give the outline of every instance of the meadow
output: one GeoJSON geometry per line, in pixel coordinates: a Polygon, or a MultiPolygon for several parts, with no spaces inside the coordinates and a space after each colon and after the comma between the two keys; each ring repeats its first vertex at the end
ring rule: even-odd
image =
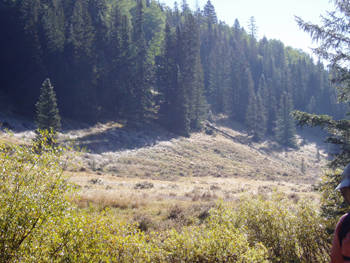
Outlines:
{"type": "Polygon", "coordinates": [[[0,252],[4,262],[227,262],[316,262],[328,262],[330,237],[325,230],[325,223],[319,212],[319,195],[314,188],[318,183],[325,160],[324,151],[318,149],[319,145],[299,136],[300,149],[296,150],[279,148],[274,142],[253,143],[246,133],[223,126],[218,126],[219,132],[213,134],[197,133],[188,138],[168,138],[149,139],[149,145],[107,152],[102,151],[121,135],[134,136],[122,124],[109,123],[61,134],[58,138],[62,145],[74,139],[76,144],[88,145],[87,141],[99,142],[98,150],[92,148],[79,153],[71,149],[46,149],[38,154],[31,142],[29,133],[2,134],[1,164],[5,172],[2,176],[3,185],[1,193],[2,207],[0,211],[2,228],[0,252]]]}

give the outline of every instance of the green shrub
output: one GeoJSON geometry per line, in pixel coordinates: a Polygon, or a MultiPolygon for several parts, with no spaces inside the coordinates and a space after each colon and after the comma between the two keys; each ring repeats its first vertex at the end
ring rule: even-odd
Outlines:
{"type": "Polygon", "coordinates": [[[161,243],[162,257],[158,262],[201,262],[205,263],[216,262],[253,262],[257,263],[267,262],[267,252],[264,246],[258,243],[252,246],[251,247],[245,235],[228,221],[226,221],[224,225],[217,217],[211,217],[204,226],[186,227],[181,233],[174,230],[169,231],[163,242],[161,243]]]}
{"type": "Polygon", "coordinates": [[[62,176],[61,161],[62,149],[43,146],[46,149],[41,154],[37,154],[33,151],[33,147],[23,146],[14,146],[0,145],[0,165],[1,169],[0,178],[0,256],[2,262],[23,261],[29,255],[34,258],[41,254],[41,246],[37,247],[33,244],[39,244],[47,239],[47,234],[44,230],[49,229],[51,225],[55,224],[56,219],[62,217],[69,206],[65,197],[66,193],[70,193],[70,187],[62,176]]]}
{"type": "Polygon", "coordinates": [[[51,143],[46,143],[45,134],[42,132],[42,140],[34,142],[33,146],[16,146],[0,145],[0,164],[2,171],[0,175],[1,182],[0,187],[0,254],[1,262],[116,262],[150,262],[150,251],[156,251],[156,248],[150,249],[151,244],[145,240],[145,235],[133,225],[123,223],[113,222],[107,212],[97,215],[88,211],[80,210],[72,206],[68,199],[72,197],[73,189],[62,175],[65,162],[63,158],[65,150],[57,146],[53,147],[51,143]],[[38,142],[40,146],[40,154],[38,154],[38,142]]]}
{"type": "Polygon", "coordinates": [[[336,170],[331,170],[325,171],[324,175],[322,176],[320,184],[318,186],[318,190],[321,194],[321,198],[320,202],[321,206],[321,214],[325,221],[327,231],[329,235],[333,234],[335,227],[337,222],[341,216],[348,212],[348,206],[341,195],[340,191],[335,191],[335,189],[340,182],[342,177],[342,170],[338,169],[336,170]]]}
{"type": "Polygon", "coordinates": [[[329,247],[328,236],[322,223],[322,219],[318,212],[318,210],[314,205],[304,202],[294,205],[285,197],[277,194],[270,200],[265,200],[261,197],[256,197],[255,199],[243,200],[235,211],[227,212],[226,220],[233,220],[235,225],[239,228],[243,228],[248,237],[249,242],[253,244],[260,242],[268,249],[269,259],[273,262],[329,262],[329,247]]]}
{"type": "Polygon", "coordinates": [[[151,251],[155,251],[150,243],[146,241],[146,237],[142,232],[138,230],[136,225],[117,222],[113,222],[108,212],[97,215],[92,214],[87,211],[75,211],[72,215],[54,229],[55,236],[48,245],[49,250],[48,252],[59,249],[59,253],[57,253],[53,256],[49,253],[48,261],[59,262],[124,262],[128,263],[137,262],[151,262],[151,251]]]}

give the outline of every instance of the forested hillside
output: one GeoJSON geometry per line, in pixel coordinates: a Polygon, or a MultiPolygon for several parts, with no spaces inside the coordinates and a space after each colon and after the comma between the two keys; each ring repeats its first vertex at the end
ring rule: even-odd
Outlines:
{"type": "Polygon", "coordinates": [[[252,18],[247,32],[237,20],[233,26],[218,21],[214,7],[209,0],[203,10],[190,10],[185,0],[171,8],[152,0],[0,0],[0,62],[0,100],[1,108],[32,116],[42,82],[49,77],[57,94],[58,107],[63,117],[95,122],[102,119],[120,119],[136,121],[155,119],[168,129],[182,135],[201,128],[201,122],[212,114],[226,114],[233,120],[244,123],[257,141],[271,134],[282,144],[293,146],[294,124],[289,114],[294,109],[320,114],[328,114],[338,118],[343,118],[344,108],[336,103],[336,94],[330,83],[329,73],[321,63],[315,63],[309,55],[284,45],[279,40],[257,39],[255,22],[252,18]]]}

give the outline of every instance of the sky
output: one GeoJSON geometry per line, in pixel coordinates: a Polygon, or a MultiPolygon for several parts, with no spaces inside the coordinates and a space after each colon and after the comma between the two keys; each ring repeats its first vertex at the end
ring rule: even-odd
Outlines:
{"type": "MultiPolygon", "coordinates": [[[[219,20],[221,20],[232,26],[236,18],[247,31],[249,18],[254,15],[258,29],[258,37],[259,39],[265,36],[269,39],[276,39],[280,40],[287,46],[291,46],[295,48],[301,49],[310,54],[312,53],[310,47],[317,45],[312,42],[310,36],[299,28],[296,23],[294,16],[298,16],[306,21],[316,23],[320,23],[320,15],[326,15],[326,12],[333,10],[333,4],[328,0],[210,0],[215,8],[219,20]]],[[[202,10],[207,0],[186,0],[193,11],[197,2],[202,10]]],[[[175,0],[159,0],[172,8],[175,0]]],[[[180,5],[182,0],[177,1],[180,5]]]]}

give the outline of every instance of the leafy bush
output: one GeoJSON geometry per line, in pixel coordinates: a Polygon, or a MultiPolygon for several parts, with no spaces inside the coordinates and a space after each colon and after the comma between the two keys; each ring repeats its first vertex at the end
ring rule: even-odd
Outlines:
{"type": "Polygon", "coordinates": [[[257,243],[251,247],[245,235],[245,234],[235,227],[232,223],[232,221],[221,222],[219,217],[211,217],[203,226],[187,227],[181,233],[174,230],[169,231],[161,244],[162,255],[160,262],[201,262],[205,263],[214,262],[267,262],[267,252],[263,244],[257,243]]]}
{"type": "Polygon", "coordinates": [[[55,224],[56,218],[61,218],[69,207],[69,204],[64,196],[72,190],[62,176],[61,161],[62,149],[49,147],[42,144],[45,149],[41,154],[35,154],[34,147],[24,146],[14,146],[0,145],[0,165],[1,169],[0,180],[0,257],[3,262],[22,261],[29,254],[34,258],[41,253],[40,248],[35,245],[46,241],[48,237],[44,230],[55,224]]]}
{"type": "Polygon", "coordinates": [[[45,133],[41,133],[42,140],[34,142],[32,146],[18,146],[0,145],[0,164],[2,171],[0,175],[1,184],[0,189],[0,254],[1,262],[105,262],[109,261],[116,262],[149,262],[149,251],[153,251],[145,240],[145,236],[133,225],[112,222],[109,215],[103,213],[97,215],[73,207],[67,197],[72,197],[73,189],[63,176],[64,158],[65,150],[59,147],[55,147],[46,139],[45,133]],[[37,151],[39,145],[40,151],[37,151]]]}
{"type": "Polygon", "coordinates": [[[273,262],[329,262],[328,254],[329,248],[328,236],[322,223],[322,219],[318,212],[318,210],[315,206],[304,201],[294,206],[286,197],[277,194],[270,200],[265,200],[261,197],[242,201],[236,210],[232,211],[226,211],[221,216],[226,220],[233,220],[235,225],[239,228],[243,228],[245,233],[247,233],[249,242],[253,244],[260,242],[268,249],[269,259],[273,262]]]}

